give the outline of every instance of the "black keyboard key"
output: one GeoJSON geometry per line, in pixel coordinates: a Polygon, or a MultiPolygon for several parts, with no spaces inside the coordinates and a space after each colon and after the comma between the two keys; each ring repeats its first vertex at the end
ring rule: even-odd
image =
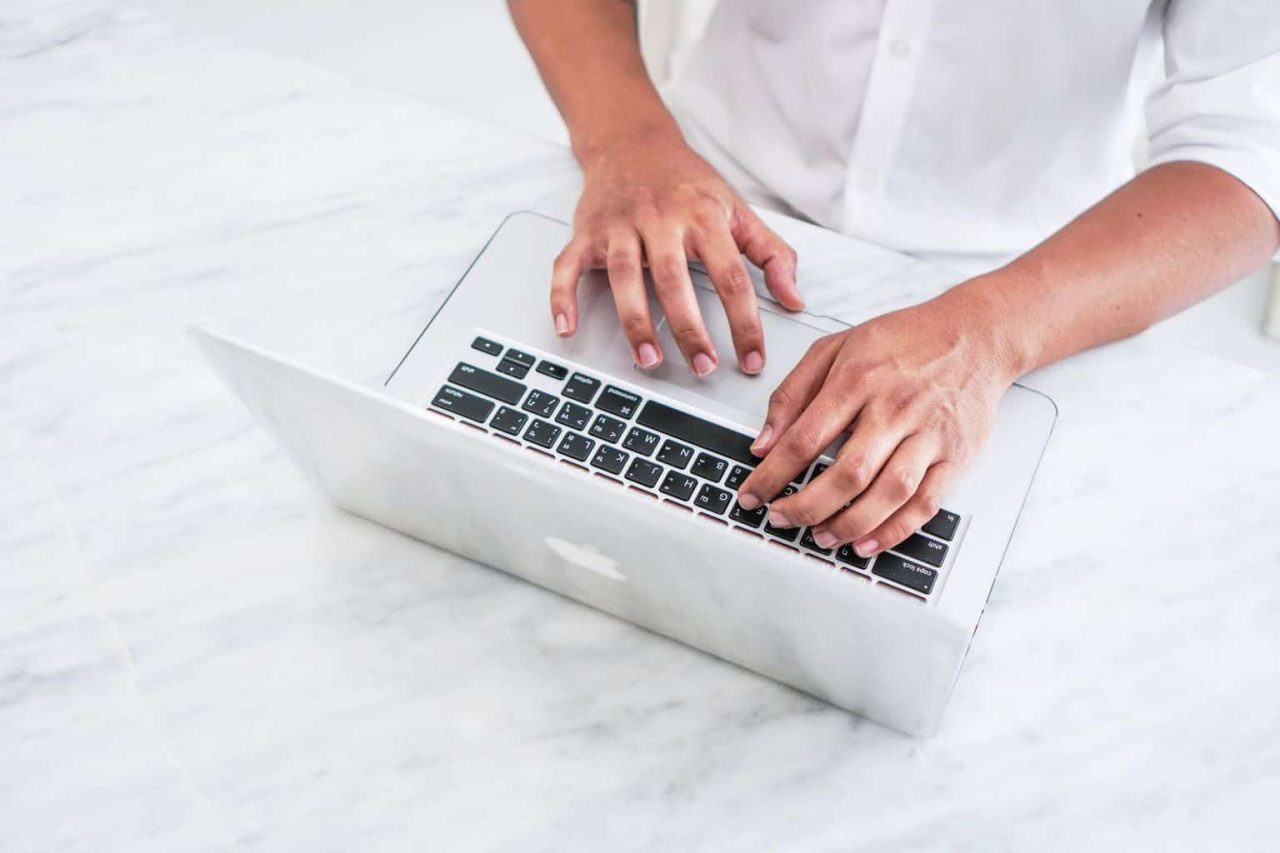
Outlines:
{"type": "Polygon", "coordinates": [[[890,550],[896,552],[911,559],[926,563],[935,567],[939,567],[943,564],[949,546],[917,534],[913,534],[904,541],[890,550]]]}
{"type": "Polygon", "coordinates": [[[829,463],[819,462],[814,465],[811,481],[825,471],[829,467],[829,463]]]}
{"type": "Polygon", "coordinates": [[[529,368],[521,363],[508,359],[503,359],[497,366],[497,370],[502,373],[512,376],[518,379],[523,379],[527,375],[529,368]]]}
{"type": "Polygon", "coordinates": [[[677,471],[670,471],[662,482],[660,489],[662,493],[683,501],[687,500],[692,496],[697,484],[697,479],[677,471]]]}
{"type": "Polygon", "coordinates": [[[514,349],[509,349],[505,355],[504,360],[510,360],[518,363],[522,365],[527,369],[533,367],[535,359],[533,355],[514,349]]]}
{"type": "Polygon", "coordinates": [[[789,484],[783,488],[772,500],[776,500],[793,495],[798,491],[798,487],[793,484],[789,484]]]}
{"type": "Polygon", "coordinates": [[[545,375],[559,381],[565,379],[567,375],[567,369],[561,365],[550,362],[544,360],[539,363],[536,369],[538,373],[545,375]]]}
{"type": "Polygon", "coordinates": [[[657,460],[677,469],[684,469],[692,459],[693,451],[691,447],[672,440],[666,440],[657,454],[657,460]]]}
{"type": "Polygon", "coordinates": [[[719,515],[725,513],[733,499],[732,493],[710,484],[704,484],[695,500],[695,505],[701,510],[719,515]]]}
{"type": "Polygon", "coordinates": [[[778,528],[770,524],[766,523],[764,530],[771,535],[790,542],[794,542],[802,530],[796,527],[788,528],[778,528]]]}
{"type": "Polygon", "coordinates": [[[592,459],[590,465],[616,475],[622,472],[630,455],[618,449],[607,445],[601,445],[592,459]]]}
{"type": "Polygon", "coordinates": [[[577,430],[585,430],[591,414],[588,408],[566,401],[561,408],[556,418],[557,422],[577,430]]]}
{"type": "Polygon", "coordinates": [[[523,404],[522,408],[544,418],[550,418],[560,401],[557,396],[536,389],[531,391],[523,404]]]}
{"type": "Polygon", "coordinates": [[[647,487],[652,488],[656,486],[663,470],[662,466],[640,458],[635,458],[625,475],[627,479],[647,487]]]}
{"type": "Polygon", "coordinates": [[[528,415],[513,409],[504,406],[499,408],[489,425],[494,429],[512,435],[518,435],[528,420],[528,415]]]}
{"type": "Polygon", "coordinates": [[[448,381],[452,383],[512,405],[518,402],[526,389],[523,384],[463,362],[458,364],[450,375],[448,381]]]}
{"type": "Polygon", "coordinates": [[[472,348],[492,356],[497,356],[502,352],[503,346],[496,342],[480,336],[477,336],[471,344],[472,348]]]}
{"type": "Polygon", "coordinates": [[[591,434],[597,438],[615,444],[622,436],[627,425],[622,421],[602,414],[597,416],[591,428],[591,434]]]}
{"type": "Polygon", "coordinates": [[[752,528],[758,528],[766,516],[767,512],[767,507],[762,505],[753,510],[748,511],[742,507],[740,503],[735,502],[734,506],[730,513],[730,518],[736,522],[752,528]]]}
{"type": "Polygon", "coordinates": [[[599,380],[575,372],[568,380],[564,389],[564,395],[569,398],[584,403],[590,403],[601,384],[599,380]]]}
{"type": "Polygon", "coordinates": [[[702,452],[695,461],[689,473],[714,483],[719,483],[729,465],[725,461],[702,452]]]}
{"type": "Polygon", "coordinates": [[[432,402],[432,405],[470,420],[481,422],[487,419],[495,406],[493,402],[466,393],[450,386],[443,386],[432,402]]]}
{"type": "MultiPolygon", "coordinates": [[[[793,527],[787,528],[780,528],[770,524],[766,524],[765,528],[765,532],[790,541],[795,541],[800,532],[800,528],[793,527]]],[[[798,490],[795,485],[789,484],[773,499],[783,498],[795,494],[798,490]]]]}
{"type": "Polygon", "coordinates": [[[550,448],[562,431],[561,427],[555,425],[549,422],[535,418],[526,431],[524,435],[525,440],[545,448],[550,448]]]}
{"type": "Polygon", "coordinates": [[[592,439],[575,432],[568,432],[560,443],[557,449],[559,453],[579,461],[585,461],[590,455],[595,443],[592,439]]]}
{"type": "Polygon", "coordinates": [[[922,531],[950,542],[954,538],[960,519],[958,514],[942,509],[933,518],[922,527],[922,531]]]}
{"type": "Polygon", "coordinates": [[[623,444],[627,449],[646,457],[650,456],[658,446],[660,439],[658,434],[634,426],[629,432],[623,444]]]}
{"type": "Polygon", "coordinates": [[[651,400],[645,403],[638,416],[637,423],[742,463],[753,466],[759,461],[749,450],[754,438],[680,411],[664,404],[651,400]]]}
{"type": "Polygon", "coordinates": [[[891,553],[884,553],[878,557],[872,570],[873,574],[880,576],[923,594],[927,594],[931,591],[938,573],[933,569],[918,565],[891,553]]]}
{"type": "Polygon", "coordinates": [[[872,558],[865,558],[857,555],[853,548],[852,544],[844,544],[838,548],[835,554],[837,560],[861,569],[868,569],[872,558]]]}
{"type": "Polygon", "coordinates": [[[625,419],[631,418],[641,403],[641,398],[634,393],[612,386],[607,386],[601,394],[596,403],[597,408],[625,419]]]}
{"type": "Polygon", "coordinates": [[[813,538],[811,527],[804,530],[799,543],[802,547],[820,554],[830,555],[833,549],[820,547],[813,538]]]}
{"type": "Polygon", "coordinates": [[[725,483],[725,487],[736,491],[751,473],[753,469],[739,465],[735,465],[730,472],[728,478],[725,483]]]}

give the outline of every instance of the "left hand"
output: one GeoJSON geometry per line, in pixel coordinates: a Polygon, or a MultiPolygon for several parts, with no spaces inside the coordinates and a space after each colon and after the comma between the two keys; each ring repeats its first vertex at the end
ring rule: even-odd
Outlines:
{"type": "Polygon", "coordinates": [[[955,289],[927,303],[890,313],[817,341],[771,396],[765,422],[751,451],[765,459],[739,488],[739,500],[748,510],[779,493],[844,431],[850,434],[831,466],[796,493],[771,504],[770,523],[778,527],[813,527],[814,538],[822,548],[852,542],[856,552],[865,558],[898,544],[935,515],[948,488],[973,459],[989,432],[999,400],[1018,375],[1008,346],[999,343],[998,322],[985,305],[955,289]]]}

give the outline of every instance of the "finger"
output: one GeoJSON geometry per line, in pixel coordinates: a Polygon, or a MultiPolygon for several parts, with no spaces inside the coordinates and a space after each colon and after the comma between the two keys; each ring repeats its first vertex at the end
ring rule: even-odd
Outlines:
{"type": "Polygon", "coordinates": [[[869,533],[854,543],[854,549],[860,556],[872,556],[897,545],[919,529],[939,511],[941,500],[960,472],[960,467],[949,461],[935,463],[929,468],[913,496],[896,512],[869,533]]]}
{"type": "Polygon", "coordinates": [[[798,290],[796,278],[797,258],[795,250],[766,225],[750,207],[743,203],[737,206],[731,227],[735,242],[750,261],[764,272],[766,286],[775,299],[786,309],[799,311],[806,306],[798,290]]]}
{"type": "MultiPolygon", "coordinates": [[[[891,470],[897,475],[896,465],[909,469],[914,459],[913,437],[905,439],[901,430],[867,418],[864,413],[832,463],[824,472],[794,495],[777,502],[771,507],[771,515],[779,514],[793,526],[821,525],[820,530],[826,531],[828,526],[821,523],[848,512],[845,508],[852,501],[854,506],[861,504],[878,488],[884,489],[889,485],[882,482],[891,470]],[[905,450],[910,455],[899,458],[905,450]]],[[[920,463],[913,488],[935,457],[931,450],[920,463]]],[[[881,520],[905,501],[909,495],[903,495],[900,501],[876,520],[881,520]]],[[[868,525],[861,532],[872,529],[868,525]]]]}
{"type": "Polygon", "coordinates": [[[668,327],[691,369],[699,376],[705,376],[712,372],[718,364],[718,356],[707,332],[696,299],[681,235],[673,229],[655,226],[644,233],[645,250],[656,293],[665,315],[668,327]]]}
{"type": "Polygon", "coordinates": [[[828,336],[817,340],[771,394],[764,423],[750,449],[755,455],[763,457],[775,446],[778,438],[786,431],[819,391],[830,371],[840,347],[840,341],[834,336],[828,336]]]}
{"type": "Polygon", "coordinates": [[[739,500],[743,507],[750,510],[773,498],[800,472],[806,468],[848,425],[857,411],[858,402],[846,394],[824,387],[778,441],[776,445],[740,487],[739,500]]]}
{"type": "Polygon", "coordinates": [[[851,505],[815,529],[814,538],[823,547],[831,547],[838,543],[861,540],[900,510],[916,495],[926,473],[938,459],[938,449],[936,443],[924,434],[917,433],[902,441],[892,452],[869,485],[853,501],[851,505]]]}
{"type": "Polygon", "coordinates": [[[642,368],[652,368],[661,363],[662,355],[650,314],[648,299],[642,272],[640,238],[634,231],[617,231],[610,235],[606,258],[606,269],[622,329],[629,342],[635,363],[642,368]]]}
{"type": "Polygon", "coordinates": [[[557,335],[561,337],[568,337],[576,331],[578,319],[577,302],[576,298],[579,281],[585,267],[586,239],[575,236],[556,257],[553,266],[550,294],[550,304],[554,327],[557,335]]]}
{"type": "Polygon", "coordinates": [[[729,324],[739,366],[747,374],[758,374],[764,367],[764,341],[755,291],[736,243],[725,229],[702,234],[696,247],[724,307],[729,324]]]}

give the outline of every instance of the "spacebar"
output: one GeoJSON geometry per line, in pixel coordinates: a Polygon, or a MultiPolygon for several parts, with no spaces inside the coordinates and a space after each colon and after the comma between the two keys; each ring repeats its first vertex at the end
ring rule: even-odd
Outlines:
{"type": "Polygon", "coordinates": [[[760,460],[749,451],[753,438],[654,401],[647,401],[636,420],[639,424],[750,466],[756,465],[760,460]]]}

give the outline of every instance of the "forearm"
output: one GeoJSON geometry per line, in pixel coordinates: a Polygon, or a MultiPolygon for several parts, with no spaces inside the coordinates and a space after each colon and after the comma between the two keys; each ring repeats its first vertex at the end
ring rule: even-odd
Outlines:
{"type": "Polygon", "coordinates": [[[1011,378],[1082,350],[1132,335],[1226,287],[1266,261],[1280,245],[1280,224],[1267,206],[1249,188],[1225,172],[1208,165],[1187,162],[1162,165],[1141,174],[1063,228],[1052,237],[998,271],[972,280],[939,297],[952,309],[967,312],[990,324],[1000,356],[1008,360],[1011,378]]]}
{"type": "Polygon", "coordinates": [[[584,164],[619,141],[639,136],[676,141],[682,139],[677,124],[662,102],[645,69],[638,44],[634,4],[625,0],[508,0],[514,23],[530,52],[551,95],[568,126],[575,156],[584,164]]]}

